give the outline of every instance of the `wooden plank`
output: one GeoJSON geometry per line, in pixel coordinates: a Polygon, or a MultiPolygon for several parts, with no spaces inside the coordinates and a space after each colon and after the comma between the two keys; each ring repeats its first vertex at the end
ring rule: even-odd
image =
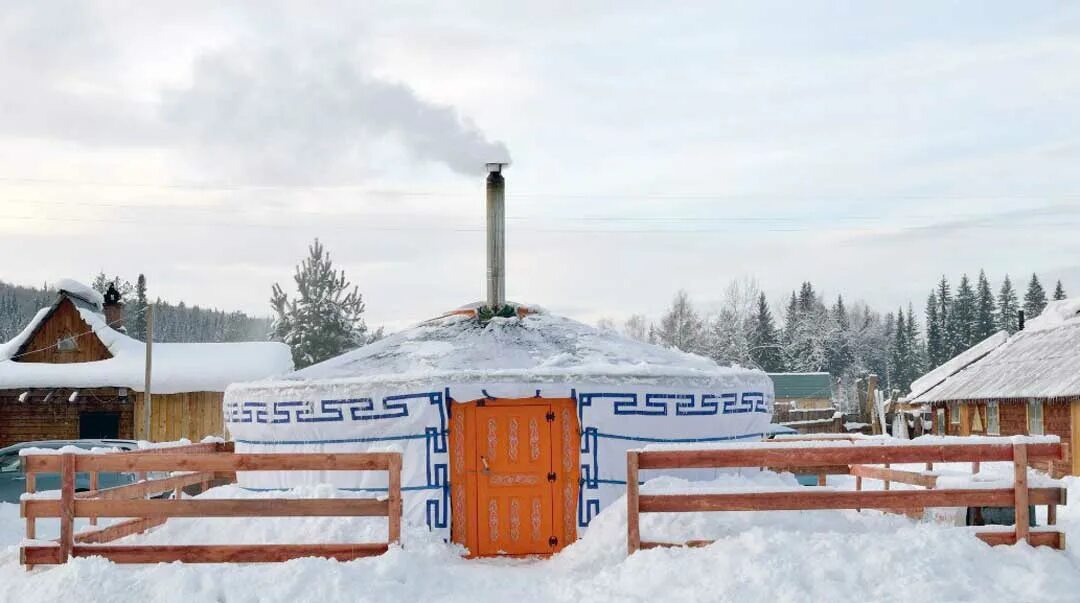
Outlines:
{"type": "MultiPolygon", "coordinates": [[[[36,520],[33,518],[27,518],[26,523],[26,538],[32,540],[36,538],[36,520]]],[[[32,473],[28,473],[26,476],[26,491],[29,495],[36,491],[36,474],[32,473]]]]}
{"type": "Polygon", "coordinates": [[[717,541],[707,540],[694,540],[681,543],[675,543],[648,541],[644,541],[640,543],[641,550],[660,548],[675,548],[679,547],[698,548],[702,548],[710,545],[717,541]]]}
{"type": "Polygon", "coordinates": [[[242,517],[265,516],[276,517],[297,516],[330,517],[385,516],[389,514],[389,500],[343,498],[339,499],[199,499],[177,500],[75,500],[75,510],[80,517],[94,513],[102,517],[242,517]]]}
{"type": "Polygon", "coordinates": [[[1030,526],[1028,480],[1027,476],[1028,470],[1027,462],[1028,458],[1026,444],[1015,444],[1014,449],[1014,488],[1016,541],[1024,540],[1030,542],[1029,538],[1030,526]]]}
{"type": "MultiPolygon", "coordinates": [[[[152,454],[76,454],[76,470],[81,471],[142,472],[149,471],[193,471],[322,470],[385,470],[389,465],[390,459],[395,453],[268,453],[246,454],[218,453],[197,454],[163,452],[152,454]]],[[[55,472],[59,470],[59,455],[31,455],[23,457],[23,464],[27,471],[44,472],[55,472]]]]}
{"type": "MultiPolygon", "coordinates": [[[[1015,493],[1012,488],[994,489],[913,490],[873,491],[802,491],[681,495],[640,495],[639,506],[641,512],[760,511],[777,510],[879,509],[905,509],[935,507],[1007,506],[1013,505],[1015,493]]],[[[1050,504],[1034,502],[1035,498],[1048,501],[1062,497],[1062,488],[1032,489],[1032,504],[1050,504]]]]}
{"type": "Polygon", "coordinates": [[[1057,525],[1057,505],[1048,505],[1047,512],[1047,525],[1052,526],[1057,525]]]}
{"type": "MultiPolygon", "coordinates": [[[[751,467],[773,466],[804,467],[831,465],[922,463],[929,462],[1012,461],[1013,449],[1009,444],[954,444],[935,446],[875,446],[811,447],[803,448],[776,446],[768,446],[711,450],[693,450],[640,452],[639,469],[751,467]]],[[[1059,457],[1062,453],[1061,443],[1050,444],[1028,444],[1028,459],[1046,459],[1059,457]]]]}
{"type": "Polygon", "coordinates": [[[61,552],[58,544],[53,546],[25,546],[20,549],[20,562],[29,569],[36,565],[53,565],[61,563],[61,552]]]}
{"type": "MultiPolygon", "coordinates": [[[[90,474],[89,487],[90,491],[97,491],[99,488],[99,473],[93,470],[90,474]]],[[[90,525],[95,526],[97,525],[97,517],[92,515],[89,519],[90,525]]],[[[78,497],[78,493],[76,493],[75,497],[78,497]]]]}
{"type": "Polygon", "coordinates": [[[392,457],[388,471],[388,540],[391,545],[400,542],[402,506],[401,480],[402,460],[401,454],[396,454],[392,457]]]}
{"type": "Polygon", "coordinates": [[[640,453],[633,451],[627,451],[627,486],[626,490],[627,512],[627,540],[628,554],[633,554],[641,548],[639,516],[639,459],[640,453]]]}
{"type": "Polygon", "coordinates": [[[151,528],[159,526],[165,523],[168,518],[160,517],[158,518],[137,518],[117,523],[101,529],[81,532],[75,535],[74,539],[75,543],[107,543],[131,535],[141,533],[151,528]]]}
{"type": "Polygon", "coordinates": [[[65,561],[70,558],[73,545],[75,509],[74,491],[75,487],[75,455],[70,453],[61,454],[61,497],[59,501],[60,509],[60,534],[59,543],[61,560],[65,561]]]}
{"type": "Polygon", "coordinates": [[[73,552],[77,557],[101,556],[117,563],[155,563],[180,561],[185,563],[268,562],[279,562],[297,558],[312,557],[332,558],[341,561],[380,555],[388,550],[387,543],[359,543],[355,544],[284,544],[232,545],[122,546],[118,545],[76,546],[73,552]]]}
{"type": "Polygon", "coordinates": [[[212,479],[215,474],[210,472],[200,472],[153,480],[149,480],[141,482],[99,490],[91,490],[75,494],[77,499],[90,499],[119,500],[141,498],[200,483],[208,479],[212,479]]]}
{"type": "MultiPolygon", "coordinates": [[[[1028,543],[1032,546],[1045,546],[1061,550],[1065,550],[1065,534],[1061,532],[1051,531],[1039,531],[1037,532],[1030,532],[1028,536],[1028,543]]],[[[980,539],[991,546],[1008,545],[1015,545],[1018,541],[1015,532],[1009,531],[997,531],[993,532],[981,532],[974,534],[980,539]]]]}
{"type": "Polygon", "coordinates": [[[850,470],[851,475],[856,476],[857,480],[864,478],[882,480],[889,480],[911,485],[919,486],[930,489],[936,487],[937,477],[924,475],[920,473],[888,468],[863,465],[853,465],[850,470]]]}

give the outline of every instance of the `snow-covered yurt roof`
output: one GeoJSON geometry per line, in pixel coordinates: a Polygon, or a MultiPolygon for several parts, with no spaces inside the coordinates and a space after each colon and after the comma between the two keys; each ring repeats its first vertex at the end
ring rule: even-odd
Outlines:
{"type": "Polygon", "coordinates": [[[1025,329],[1005,339],[1003,334],[996,335],[977,347],[983,346],[982,356],[960,367],[958,362],[949,361],[950,368],[956,368],[947,378],[929,380],[938,381],[913,399],[917,402],[936,402],[979,399],[1063,398],[1080,396],[1080,297],[1066,300],[1051,302],[1038,317],[1029,321],[1025,329]]]}
{"type": "Polygon", "coordinates": [[[371,344],[318,364],[293,372],[274,382],[243,384],[234,387],[275,388],[303,385],[315,381],[348,384],[368,384],[449,382],[462,383],[506,382],[553,383],[585,380],[591,383],[681,383],[688,386],[729,387],[745,383],[748,376],[755,376],[768,383],[765,372],[735,367],[721,367],[707,358],[631,339],[611,330],[597,328],[530,306],[515,305],[516,314],[509,317],[496,317],[483,321],[476,317],[476,305],[427,321],[371,344]]]}
{"type": "MultiPolygon", "coordinates": [[[[63,279],[54,285],[60,292],[53,305],[41,309],[19,334],[0,346],[0,389],[43,387],[125,387],[141,393],[145,387],[145,344],[109,326],[103,313],[103,297],[91,288],[70,279],[63,279]],[[23,346],[64,299],[70,300],[90,330],[108,350],[112,357],[102,360],[72,363],[19,362],[16,357],[23,346]]],[[[285,344],[274,342],[238,342],[234,343],[155,343],[152,347],[152,369],[151,390],[156,394],[203,391],[223,392],[230,383],[268,377],[285,373],[293,368],[290,350],[285,344]]]]}

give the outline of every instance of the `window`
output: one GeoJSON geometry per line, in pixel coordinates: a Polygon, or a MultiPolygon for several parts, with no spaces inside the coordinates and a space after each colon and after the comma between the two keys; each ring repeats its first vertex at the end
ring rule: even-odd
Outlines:
{"type": "Polygon", "coordinates": [[[61,352],[73,352],[79,350],[75,336],[69,335],[58,339],[56,346],[57,350],[61,352]]]}
{"type": "Polygon", "coordinates": [[[959,425],[960,423],[959,403],[955,402],[949,402],[948,405],[949,423],[952,425],[959,425]]]}
{"type": "Polygon", "coordinates": [[[1028,435],[1044,435],[1043,420],[1043,404],[1042,400],[1034,399],[1028,401],[1027,411],[1028,435]]]}
{"type": "Polygon", "coordinates": [[[0,457],[0,473],[19,472],[21,469],[21,461],[20,457],[17,453],[0,457]]]}
{"type": "Polygon", "coordinates": [[[936,435],[945,435],[945,408],[940,407],[936,409],[936,419],[935,423],[936,429],[936,435]]]}
{"type": "Polygon", "coordinates": [[[998,401],[988,401],[986,406],[987,416],[987,423],[986,428],[987,435],[1000,435],[1000,410],[998,401]]]}

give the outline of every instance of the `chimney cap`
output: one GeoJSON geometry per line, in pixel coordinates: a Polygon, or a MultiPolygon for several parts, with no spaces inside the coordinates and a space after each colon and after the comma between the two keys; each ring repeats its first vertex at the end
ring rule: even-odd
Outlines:
{"type": "Polygon", "coordinates": [[[500,173],[504,167],[510,164],[506,162],[489,162],[485,164],[486,168],[489,173],[500,173]]]}

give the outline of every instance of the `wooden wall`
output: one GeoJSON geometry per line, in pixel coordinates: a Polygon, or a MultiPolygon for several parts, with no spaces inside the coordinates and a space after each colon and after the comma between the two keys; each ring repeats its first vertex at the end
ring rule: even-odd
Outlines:
{"type": "Polygon", "coordinates": [[[0,447],[28,441],[64,439],[78,439],[80,414],[90,412],[113,412],[119,414],[119,438],[130,439],[133,434],[133,406],[130,399],[119,396],[117,388],[98,388],[94,389],[79,389],[79,396],[75,402],[68,401],[73,390],[67,389],[0,390],[0,447]],[[19,395],[30,391],[25,402],[19,402],[19,395]]]}
{"type": "Polygon", "coordinates": [[[164,395],[158,394],[152,395],[151,433],[149,438],[145,436],[144,401],[143,393],[135,394],[134,412],[135,432],[139,439],[147,439],[151,441],[173,441],[184,437],[196,443],[207,435],[226,437],[222,408],[223,392],[190,392],[164,395]]]}
{"type": "Polygon", "coordinates": [[[24,354],[14,360],[21,362],[68,363],[93,361],[111,358],[111,354],[97,336],[91,332],[88,324],[81,318],[75,305],[67,298],[63,298],[46,319],[39,325],[37,330],[21,349],[24,354]],[[76,335],[77,349],[73,351],[63,351],[58,349],[56,345],[59,339],[76,335]]]}
{"type": "MultiPolygon", "coordinates": [[[[1064,401],[1044,401],[1043,410],[1043,427],[1045,435],[1057,435],[1069,448],[1069,458],[1064,462],[1054,463],[1053,472],[1055,477],[1077,474],[1075,470],[1080,470],[1080,452],[1073,447],[1072,434],[1080,428],[1080,400],[1064,401]]],[[[947,435],[965,436],[970,435],[987,435],[985,431],[987,420],[986,400],[966,401],[956,406],[961,420],[959,426],[950,423],[950,408],[945,405],[946,431],[947,435]],[[983,431],[972,431],[971,426],[974,412],[979,412],[983,427],[983,431]]],[[[1000,436],[1028,435],[1027,410],[1027,400],[999,401],[1000,436]]],[[[943,406],[937,403],[933,408],[932,418],[936,435],[938,418],[937,409],[943,406]]],[[[1047,463],[1036,464],[1032,465],[1044,470],[1049,470],[1047,463]]]]}

